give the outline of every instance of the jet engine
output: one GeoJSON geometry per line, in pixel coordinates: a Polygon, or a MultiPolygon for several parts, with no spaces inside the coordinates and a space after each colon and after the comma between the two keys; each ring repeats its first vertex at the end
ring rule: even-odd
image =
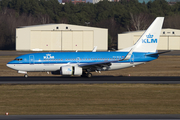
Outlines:
{"type": "Polygon", "coordinates": [[[82,75],[82,68],[77,66],[62,66],[59,71],[56,71],[52,72],[52,74],[57,75],[57,74],[64,75],[82,75]]]}

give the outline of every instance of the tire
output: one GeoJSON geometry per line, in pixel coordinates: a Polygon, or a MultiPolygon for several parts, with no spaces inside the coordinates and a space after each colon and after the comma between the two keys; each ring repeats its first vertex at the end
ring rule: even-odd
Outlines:
{"type": "Polygon", "coordinates": [[[87,73],[87,78],[91,78],[92,76],[92,74],[91,73],[87,73]]]}

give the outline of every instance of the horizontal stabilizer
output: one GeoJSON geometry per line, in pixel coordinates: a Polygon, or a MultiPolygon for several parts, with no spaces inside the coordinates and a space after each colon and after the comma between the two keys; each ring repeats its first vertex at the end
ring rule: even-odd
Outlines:
{"type": "Polygon", "coordinates": [[[167,50],[169,51],[158,52],[158,53],[146,54],[146,56],[150,56],[162,54],[173,51],[171,50],[167,50]]]}

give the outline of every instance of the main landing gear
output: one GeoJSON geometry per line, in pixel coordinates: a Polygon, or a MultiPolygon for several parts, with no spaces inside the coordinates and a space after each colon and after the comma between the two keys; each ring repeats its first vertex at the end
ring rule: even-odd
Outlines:
{"type": "Polygon", "coordinates": [[[91,73],[87,73],[86,75],[89,79],[90,77],[91,79],[92,75],[91,73]]]}
{"type": "Polygon", "coordinates": [[[29,76],[26,74],[23,76],[26,78],[29,76]]]}
{"type": "Polygon", "coordinates": [[[90,78],[92,77],[92,74],[89,72],[83,72],[83,75],[82,73],[81,77],[85,77],[90,78]]]}

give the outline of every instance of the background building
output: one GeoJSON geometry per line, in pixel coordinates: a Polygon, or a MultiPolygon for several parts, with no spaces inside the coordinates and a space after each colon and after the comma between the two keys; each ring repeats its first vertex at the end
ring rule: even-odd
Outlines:
{"type": "Polygon", "coordinates": [[[60,51],[73,51],[77,50],[82,51],[92,51],[95,45],[96,47],[97,45],[97,50],[102,51],[107,51],[108,49],[108,30],[106,29],[91,27],[79,26],[75,25],[63,24],[47,24],[45,25],[41,25],[29,26],[21,27],[16,29],[16,50],[31,50],[38,51],[36,50],[53,51],[53,50],[60,51]]]}
{"type": "MultiPolygon", "coordinates": [[[[180,30],[174,29],[162,29],[161,32],[159,42],[157,48],[157,50],[180,50],[180,30]]],[[[135,44],[140,37],[145,31],[134,31],[136,32],[131,32],[120,34],[118,34],[118,49],[121,49],[129,47],[135,44]]]]}
{"type": "Polygon", "coordinates": [[[74,4],[81,3],[86,3],[86,0],[62,0],[62,3],[71,2],[74,4]]]}

